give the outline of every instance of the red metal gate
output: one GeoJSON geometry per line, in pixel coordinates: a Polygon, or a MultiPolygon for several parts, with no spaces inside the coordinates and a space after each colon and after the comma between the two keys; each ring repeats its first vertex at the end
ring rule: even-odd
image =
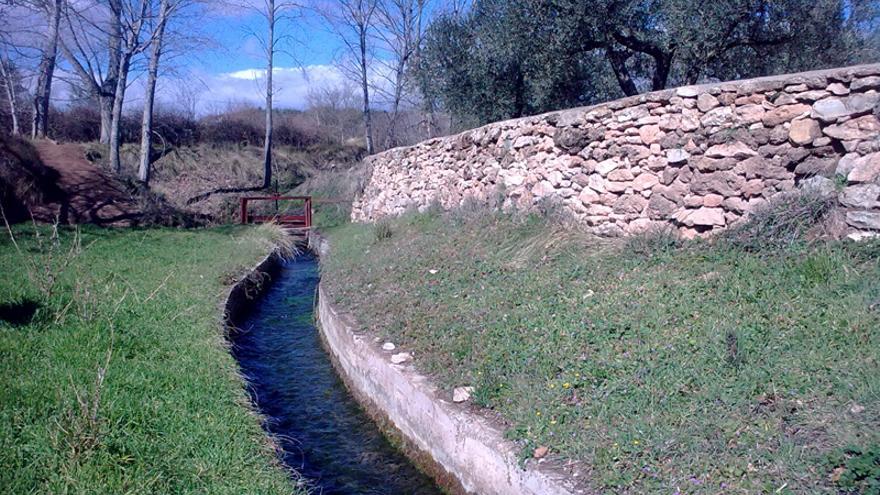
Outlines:
{"type": "Polygon", "coordinates": [[[255,223],[275,222],[285,227],[292,228],[302,228],[307,229],[311,227],[312,223],[312,198],[309,196],[286,196],[273,195],[269,196],[252,196],[240,198],[241,209],[240,210],[240,220],[242,224],[255,223]],[[257,202],[259,201],[267,201],[276,203],[276,212],[273,214],[253,214],[248,212],[248,206],[250,202],[257,202]],[[292,212],[290,211],[278,212],[278,203],[281,201],[289,201],[303,204],[301,210],[292,212]]]}

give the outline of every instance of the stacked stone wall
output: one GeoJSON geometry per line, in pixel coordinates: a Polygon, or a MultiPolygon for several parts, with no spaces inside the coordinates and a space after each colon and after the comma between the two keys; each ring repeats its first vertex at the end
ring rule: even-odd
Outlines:
{"type": "Polygon", "coordinates": [[[495,123],[452,136],[425,141],[414,146],[390,150],[367,158],[371,173],[364,190],[355,202],[351,217],[356,221],[368,221],[435,204],[451,209],[469,200],[528,211],[544,202],[557,203],[598,234],[615,236],[670,224],[688,238],[730,226],[775,195],[801,187],[812,187],[838,197],[844,234],[864,236],[880,231],[880,64],[730,82],[684,87],[641,95],[594,106],[495,123]]]}

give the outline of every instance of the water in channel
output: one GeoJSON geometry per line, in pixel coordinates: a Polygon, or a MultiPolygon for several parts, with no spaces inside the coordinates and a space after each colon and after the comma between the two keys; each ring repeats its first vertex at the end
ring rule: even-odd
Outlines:
{"type": "Polygon", "coordinates": [[[316,259],[309,253],[285,262],[281,271],[260,301],[239,326],[242,330],[233,338],[233,353],[248,381],[251,398],[266,420],[264,427],[279,440],[285,463],[309,480],[318,494],[441,494],[432,480],[418,470],[390,444],[350,395],[336,373],[322,346],[313,319],[314,300],[319,279],[316,259]]]}

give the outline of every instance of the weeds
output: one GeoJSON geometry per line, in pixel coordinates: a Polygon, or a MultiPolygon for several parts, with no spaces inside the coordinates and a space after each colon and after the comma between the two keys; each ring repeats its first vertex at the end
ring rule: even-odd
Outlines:
{"type": "Polygon", "coordinates": [[[680,237],[673,227],[669,226],[655,228],[636,234],[626,237],[624,241],[624,251],[640,257],[650,257],[671,252],[684,245],[680,237]]]}
{"type": "Polygon", "coordinates": [[[380,242],[391,238],[393,234],[392,227],[390,221],[384,219],[375,223],[373,227],[375,240],[380,242]]]}
{"type": "Polygon", "coordinates": [[[867,495],[875,495],[880,494],[880,444],[875,444],[865,448],[851,446],[843,449],[839,449],[829,455],[828,464],[831,469],[830,479],[845,493],[855,493],[867,495]]]}
{"type": "Polygon", "coordinates": [[[727,230],[721,236],[721,240],[735,247],[752,252],[784,249],[792,247],[804,241],[808,232],[818,224],[832,208],[835,199],[815,191],[798,191],[777,196],[768,203],[750,214],[746,221],[727,230]]]}
{"type": "Polygon", "coordinates": [[[57,425],[69,454],[68,458],[73,465],[77,464],[83,456],[87,455],[100,443],[102,420],[100,416],[101,398],[106,376],[112,356],[113,328],[111,324],[111,345],[106,354],[103,365],[99,365],[96,371],[95,377],[90,390],[81,390],[75,383],[72,377],[69,377],[70,385],[77,403],[65,411],[63,425],[60,421],[57,425]]]}
{"type": "Polygon", "coordinates": [[[74,229],[72,237],[67,248],[63,246],[59,236],[59,226],[58,221],[51,225],[49,238],[33,222],[33,254],[27,253],[21,249],[14,233],[1,208],[0,214],[3,218],[5,227],[13,246],[27,268],[28,278],[33,286],[38,289],[42,297],[47,300],[51,299],[59,279],[71,264],[79,257],[83,250],[81,242],[80,231],[78,227],[74,229]]]}
{"type": "Polygon", "coordinates": [[[730,330],[726,334],[725,342],[726,346],[726,358],[727,362],[730,366],[737,367],[741,364],[741,355],[739,349],[739,338],[736,331],[730,330]]]}

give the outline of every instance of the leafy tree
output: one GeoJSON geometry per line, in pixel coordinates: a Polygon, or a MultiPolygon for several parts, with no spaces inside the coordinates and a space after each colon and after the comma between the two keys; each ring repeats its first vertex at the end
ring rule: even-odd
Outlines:
{"type": "Polygon", "coordinates": [[[470,12],[438,17],[428,29],[420,69],[430,97],[438,98],[463,126],[569,107],[681,84],[690,84],[710,80],[725,80],[850,64],[877,58],[877,2],[870,0],[603,0],[588,2],[574,0],[476,0],[470,12]]]}

